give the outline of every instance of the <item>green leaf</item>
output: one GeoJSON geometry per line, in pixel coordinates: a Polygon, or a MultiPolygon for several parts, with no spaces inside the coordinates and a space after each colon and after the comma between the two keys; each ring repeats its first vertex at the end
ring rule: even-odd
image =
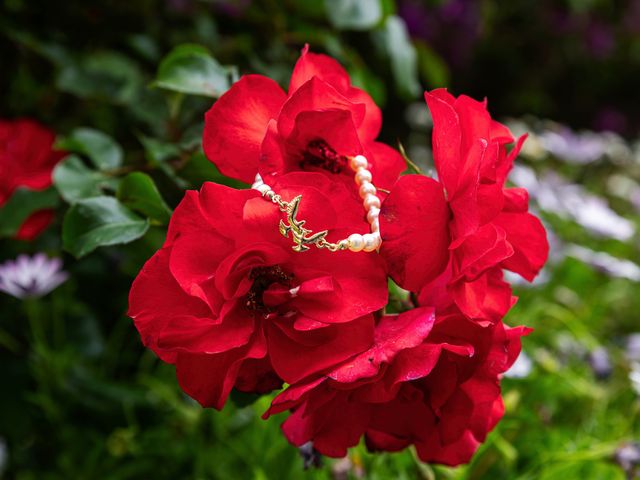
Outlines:
{"type": "Polygon", "coordinates": [[[9,25],[5,25],[3,29],[5,34],[14,41],[31,50],[57,65],[63,65],[70,61],[69,54],[67,50],[61,45],[51,41],[42,41],[32,34],[9,25]]]}
{"type": "Polygon", "coordinates": [[[416,46],[419,62],[419,68],[421,76],[430,88],[446,87],[449,83],[450,76],[448,67],[445,61],[429,46],[423,42],[417,42],[416,46]]]}
{"type": "Polygon", "coordinates": [[[95,98],[118,104],[128,104],[134,101],[137,97],[140,89],[144,88],[143,75],[138,65],[129,58],[116,52],[104,51],[93,53],[73,62],[66,62],[58,75],[56,82],[59,89],[83,98],[95,98]]]}
{"type": "Polygon", "coordinates": [[[350,77],[353,85],[364,90],[371,95],[376,104],[382,108],[385,106],[386,100],[386,88],[384,82],[378,77],[374,75],[371,71],[365,67],[363,68],[353,68],[349,70],[350,77]]]}
{"type": "Polygon", "coordinates": [[[102,170],[106,170],[118,168],[122,164],[123,156],[123,152],[120,146],[109,136],[97,130],[82,127],[76,129],[68,136],[58,141],[55,147],[65,150],[85,155],[89,158],[96,167],[102,170]]]}
{"type": "Polygon", "coordinates": [[[171,210],[166,204],[152,179],[147,174],[140,172],[133,172],[126,176],[120,183],[117,193],[117,198],[124,204],[136,211],[145,215],[151,219],[155,220],[164,225],[168,223],[171,215],[171,210]]]}
{"type": "Polygon", "coordinates": [[[61,197],[68,203],[73,203],[80,199],[104,195],[107,190],[115,191],[119,181],[100,172],[89,169],[80,158],[74,155],[70,155],[57,165],[53,172],[53,182],[61,197]]]}
{"type": "Polygon", "coordinates": [[[52,188],[40,191],[35,191],[22,188],[18,188],[12,195],[6,203],[0,209],[0,236],[7,237],[15,235],[20,227],[29,216],[35,212],[45,209],[55,208],[58,203],[58,196],[56,191],[52,188]]]}
{"type": "Polygon", "coordinates": [[[127,243],[137,239],[144,235],[149,227],[149,222],[141,218],[123,205],[114,197],[101,196],[81,200],[71,206],[64,218],[63,229],[63,244],[64,248],[78,258],[86,255],[101,246],[113,245],[127,243]]]}
{"type": "Polygon", "coordinates": [[[180,150],[175,144],[163,142],[154,138],[141,135],[139,138],[145,150],[145,157],[150,164],[154,166],[159,166],[171,160],[179,158],[180,150]]]}
{"type": "Polygon", "coordinates": [[[422,89],[418,80],[418,68],[416,51],[410,39],[406,25],[400,17],[394,16],[389,16],[386,20],[382,29],[374,33],[374,38],[379,49],[383,51],[389,58],[394,79],[398,93],[405,99],[411,100],[420,95],[422,89]]]}
{"type": "Polygon", "coordinates": [[[199,188],[206,181],[218,183],[240,189],[245,188],[249,185],[222,175],[212,162],[207,159],[203,152],[199,151],[193,154],[183,168],[178,171],[180,178],[187,180],[191,187],[199,188]]]}
{"type": "Polygon", "coordinates": [[[382,18],[383,11],[380,0],[325,0],[324,3],[327,16],[331,24],[336,28],[342,30],[367,30],[372,28],[378,24],[382,18]]]}
{"type": "Polygon", "coordinates": [[[159,169],[181,189],[185,189],[190,186],[186,181],[176,174],[172,161],[178,161],[180,156],[180,149],[174,144],[163,142],[153,138],[140,135],[139,138],[145,150],[145,156],[150,165],[159,169]]]}
{"type": "Polygon", "coordinates": [[[193,44],[184,44],[175,48],[164,58],[160,64],[154,85],[169,90],[183,93],[217,98],[231,87],[233,70],[221,65],[211,56],[206,48],[193,44]]]}

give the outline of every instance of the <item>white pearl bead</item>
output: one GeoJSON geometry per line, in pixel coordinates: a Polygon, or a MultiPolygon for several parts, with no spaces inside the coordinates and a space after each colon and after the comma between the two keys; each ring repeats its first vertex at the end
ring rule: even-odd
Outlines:
{"type": "Polygon", "coordinates": [[[378,234],[380,230],[379,225],[379,219],[377,218],[370,223],[372,233],[373,232],[378,232],[378,234]]]}
{"type": "Polygon", "coordinates": [[[382,241],[381,235],[380,232],[375,232],[371,234],[374,236],[374,241],[376,245],[376,249],[378,249],[381,247],[382,241]]]}
{"type": "Polygon", "coordinates": [[[368,212],[367,215],[367,222],[372,223],[373,221],[378,219],[380,211],[380,209],[376,207],[371,207],[368,212]]]}
{"type": "Polygon", "coordinates": [[[377,190],[373,184],[367,181],[368,182],[363,182],[360,187],[359,192],[361,198],[364,199],[368,194],[375,195],[377,190]]]}
{"type": "Polygon", "coordinates": [[[379,233],[373,233],[369,234],[362,235],[364,242],[364,246],[363,250],[366,252],[370,252],[376,250],[380,246],[381,240],[379,233]]]}
{"type": "Polygon", "coordinates": [[[355,180],[358,185],[359,185],[365,182],[371,182],[372,180],[372,175],[370,171],[365,169],[362,169],[358,170],[355,176],[355,180]]]}
{"type": "Polygon", "coordinates": [[[364,247],[364,242],[363,235],[357,234],[351,234],[348,238],[349,245],[349,249],[354,252],[358,252],[362,250],[364,247]]]}
{"type": "Polygon", "coordinates": [[[350,165],[353,170],[356,171],[360,168],[367,168],[368,164],[367,160],[364,156],[360,155],[356,156],[351,158],[350,161],[350,165]]]}
{"type": "Polygon", "coordinates": [[[380,208],[381,204],[380,199],[375,195],[369,194],[365,196],[363,203],[365,209],[368,210],[372,208],[373,207],[380,208]]]}
{"type": "Polygon", "coordinates": [[[270,186],[265,184],[260,184],[256,189],[264,196],[267,192],[271,190],[271,188],[270,186]]]}

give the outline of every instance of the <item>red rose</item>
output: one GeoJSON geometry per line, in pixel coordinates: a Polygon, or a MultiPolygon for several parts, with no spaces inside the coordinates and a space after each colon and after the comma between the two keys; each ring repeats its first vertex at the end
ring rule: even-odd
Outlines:
{"type": "Polygon", "coordinates": [[[512,305],[511,287],[502,280],[502,268],[511,270],[532,281],[547,259],[548,249],[545,230],[540,221],[528,212],[528,197],[525,189],[505,188],[506,178],[525,138],[521,137],[510,153],[506,146],[515,140],[506,127],[491,119],[485,104],[464,96],[456,98],[442,89],[425,94],[433,119],[433,154],[439,182],[417,175],[401,177],[382,206],[380,221],[383,244],[381,253],[387,260],[392,277],[403,287],[413,291],[431,290],[436,277],[443,272],[450,298],[464,314],[485,325],[499,320],[512,305]]]}
{"type": "Polygon", "coordinates": [[[376,327],[374,346],[325,375],[290,387],[275,398],[265,417],[286,410],[293,412],[281,427],[290,442],[298,446],[310,441],[319,452],[332,457],[345,456],[347,448],[357,444],[363,435],[369,450],[397,451],[413,444],[421,460],[454,465],[466,462],[502,416],[503,411],[498,378],[514,361],[520,350],[520,336],[526,333],[524,328],[509,329],[500,322],[486,329],[469,322],[457,312],[445,314],[436,320],[431,308],[419,308],[399,315],[384,317],[376,327]]]}
{"type": "MultiPolygon", "coordinates": [[[[271,80],[255,74],[243,77],[207,111],[203,144],[205,152],[223,174],[250,183],[260,174],[255,190],[237,190],[207,182],[199,192],[188,192],[172,217],[165,244],[143,268],[131,288],[129,312],[143,340],[162,360],[175,364],[179,385],[204,406],[222,408],[232,388],[245,392],[264,393],[289,384],[274,400],[265,416],[290,410],[282,429],[290,442],[299,447],[309,442],[322,454],[339,458],[363,438],[370,450],[396,451],[413,445],[421,460],[456,465],[467,461],[503,414],[499,376],[509,368],[520,351],[520,338],[528,329],[506,327],[501,319],[515,301],[501,271],[507,268],[531,280],[543,265],[548,249],[543,225],[529,213],[526,190],[505,188],[506,177],[523,140],[508,154],[507,145],[515,141],[507,129],[491,119],[484,104],[463,96],[456,99],[441,89],[426,95],[434,120],[433,147],[438,181],[418,174],[397,178],[405,166],[398,152],[375,141],[381,125],[381,112],[366,93],[352,86],[346,72],[334,59],[305,50],[294,68],[288,93],[271,80]],[[312,233],[328,229],[330,242],[378,228],[377,208],[364,212],[350,163],[370,169],[376,186],[394,187],[381,208],[380,227],[383,243],[379,254],[313,248],[303,253],[293,251],[291,240],[282,236],[284,214],[270,195],[279,194],[286,202],[303,195],[297,216],[312,233]],[[379,314],[387,302],[387,272],[401,286],[417,294],[419,307],[395,316],[379,314]]],[[[356,175],[366,200],[371,174],[362,170],[356,175]]]]}
{"type": "MultiPolygon", "coordinates": [[[[23,119],[12,121],[0,120],[0,207],[6,203],[17,188],[24,187],[33,190],[44,190],[52,185],[52,171],[56,164],[64,157],[65,153],[52,150],[56,134],[32,120],[23,119]]],[[[41,233],[50,223],[54,213],[50,210],[43,210],[33,214],[25,221],[16,234],[17,239],[31,240],[41,233]]]]}
{"type": "MultiPolygon", "coordinates": [[[[144,343],[166,361],[176,364],[178,380],[185,391],[205,406],[222,407],[232,387],[243,391],[264,392],[280,386],[282,381],[293,383],[312,374],[329,370],[342,361],[370,347],[373,338],[374,320],[371,313],[385,306],[387,298],[386,275],[379,255],[314,249],[303,253],[293,252],[291,240],[279,234],[278,225],[282,215],[277,206],[261,197],[255,190],[237,190],[207,182],[200,192],[189,191],[173,215],[165,245],[142,269],[131,290],[129,315],[133,318],[144,343]]],[[[313,173],[293,173],[272,179],[272,186],[285,200],[303,194],[298,217],[314,232],[327,229],[335,240],[355,231],[367,231],[361,205],[343,184],[330,181],[327,177],[313,173]]]]}
{"type": "Polygon", "coordinates": [[[324,55],[309,53],[306,45],[292,73],[288,94],[284,92],[272,79],[258,75],[246,75],[234,84],[212,107],[206,114],[203,144],[206,156],[226,175],[251,184],[259,171],[267,184],[271,175],[302,170],[319,172],[344,179],[349,186],[353,186],[353,174],[348,165],[347,156],[366,155],[376,185],[389,188],[405,168],[405,163],[397,151],[375,140],[381,128],[381,112],[366,92],[350,85],[349,74],[333,59],[324,55]]]}

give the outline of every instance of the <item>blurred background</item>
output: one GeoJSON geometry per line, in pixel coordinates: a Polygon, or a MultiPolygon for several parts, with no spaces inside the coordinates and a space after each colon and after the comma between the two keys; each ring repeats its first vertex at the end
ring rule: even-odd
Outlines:
{"type": "Polygon", "coordinates": [[[57,172],[54,181],[61,196],[56,224],[33,244],[0,238],[0,261],[39,251],[62,258],[71,279],[47,296],[25,301],[0,293],[0,478],[14,479],[300,479],[640,479],[640,258],[638,230],[640,215],[640,0],[424,0],[191,0],[83,1],[3,0],[0,4],[0,117],[33,117],[56,131],[64,148],[92,161],[92,150],[78,140],[78,126],[94,129],[117,157],[115,170],[89,169],[84,162],[57,172]],[[536,329],[524,342],[524,352],[503,383],[507,414],[469,465],[454,469],[420,464],[411,452],[373,456],[358,446],[345,460],[324,460],[322,468],[303,471],[303,459],[279,432],[280,417],[264,422],[258,417],[270,401],[236,397],[223,413],[202,409],[178,389],[173,370],[144,349],[126,313],[128,288],[141,265],[162,242],[166,227],[158,220],[139,238],[123,246],[102,248],[78,260],[61,250],[60,231],[65,204],[96,191],[109,193],[117,176],[140,170],[152,177],[167,204],[174,208],[186,188],[198,188],[206,179],[227,182],[203,156],[199,145],[204,111],[243,73],[262,73],[286,85],[299,52],[307,41],[313,51],[331,54],[347,68],[354,83],[369,92],[384,111],[383,141],[402,146],[413,161],[430,171],[430,118],[422,97],[423,90],[446,86],[454,93],[488,98],[490,112],[517,133],[530,136],[509,180],[530,190],[532,206],[548,227],[552,251],[548,266],[533,285],[516,284],[519,301],[506,320],[536,329]],[[215,81],[206,88],[197,82],[198,74],[215,81]]]}

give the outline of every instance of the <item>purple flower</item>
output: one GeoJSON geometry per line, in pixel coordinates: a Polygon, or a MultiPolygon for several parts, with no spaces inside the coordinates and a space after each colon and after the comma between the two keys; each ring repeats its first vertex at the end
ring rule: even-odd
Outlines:
{"type": "Polygon", "coordinates": [[[553,172],[546,172],[538,177],[533,169],[520,165],[513,168],[510,175],[510,180],[516,185],[527,189],[531,198],[535,200],[541,210],[553,213],[563,218],[573,220],[596,236],[627,241],[635,234],[635,226],[631,221],[619,215],[610,208],[606,200],[588,192],[580,185],[572,184],[553,172]]]}
{"type": "Polygon", "coordinates": [[[576,133],[567,127],[562,127],[555,131],[551,130],[543,132],[540,136],[540,141],[547,152],[560,159],[575,164],[586,164],[594,162],[605,155],[607,146],[603,137],[592,132],[588,132],[576,133]]]}
{"type": "Polygon", "coordinates": [[[631,361],[640,362],[640,333],[633,333],[627,337],[626,342],[626,355],[627,359],[631,361]]]}
{"type": "Polygon", "coordinates": [[[598,347],[589,353],[588,358],[588,362],[595,376],[599,380],[605,380],[609,378],[613,372],[613,368],[608,351],[602,347],[598,347]]]}
{"type": "Polygon", "coordinates": [[[0,265],[0,290],[17,298],[36,298],[44,296],[66,281],[68,277],[68,273],[62,270],[62,261],[58,258],[49,259],[44,253],[39,253],[31,257],[22,254],[14,260],[8,261],[0,265]]]}
{"type": "Polygon", "coordinates": [[[640,443],[636,442],[631,442],[621,445],[616,451],[614,457],[616,462],[625,472],[629,479],[637,478],[639,471],[638,467],[640,466],[640,443]]]}

